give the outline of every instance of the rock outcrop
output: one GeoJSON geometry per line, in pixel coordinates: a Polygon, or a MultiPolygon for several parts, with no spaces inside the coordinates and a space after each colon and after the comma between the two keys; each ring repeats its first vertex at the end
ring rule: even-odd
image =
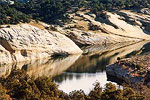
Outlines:
{"type": "MultiPolygon", "coordinates": [[[[107,77],[111,77],[109,76],[116,78],[113,80],[110,79],[111,81],[115,81],[117,79],[121,80],[129,84],[142,83],[143,84],[145,80],[145,78],[141,76],[134,76],[130,75],[132,74],[133,69],[132,69],[128,67],[117,66],[119,65],[117,64],[113,64],[111,65],[106,68],[107,76],[107,77]],[[130,71],[131,69],[132,71],[130,71]]],[[[109,78],[107,79],[109,80],[109,78]]]]}
{"type": "Polygon", "coordinates": [[[60,21],[58,23],[61,25],[56,28],[63,34],[64,34],[71,39],[78,45],[80,46],[89,45],[100,45],[115,44],[119,42],[132,42],[139,41],[148,40],[150,39],[149,32],[146,27],[149,23],[150,25],[150,19],[148,15],[140,14],[142,13],[132,12],[127,10],[123,10],[115,12],[102,12],[104,13],[99,16],[95,16],[97,15],[93,14],[88,10],[82,11],[84,10],[81,10],[75,13],[69,13],[69,23],[59,23],[60,21]]]}
{"type": "Polygon", "coordinates": [[[110,44],[125,43],[131,44],[139,41],[148,40],[150,39],[150,34],[149,36],[150,30],[149,31],[150,23],[150,19],[148,15],[146,15],[139,13],[124,10],[113,12],[103,12],[100,16],[96,16],[96,15],[87,10],[83,11],[84,10],[80,10],[75,13],[73,12],[68,13],[68,23],[61,22],[61,20],[58,21],[58,24],[54,25],[48,25],[44,23],[40,22],[40,26],[34,23],[5,26],[1,26],[0,31],[0,63],[17,62],[29,60],[34,59],[46,58],[52,56],[52,55],[57,56],[64,55],[81,53],[82,52],[78,46],[98,45],[101,46],[109,46],[110,44]]]}
{"type": "Polygon", "coordinates": [[[41,29],[28,24],[20,24],[18,25],[11,25],[8,27],[6,27],[0,28],[0,64],[16,62],[25,61],[34,59],[47,58],[53,55],[70,54],[75,54],[82,53],[82,50],[71,40],[65,36],[59,33],[60,32],[49,31],[45,29],[41,29]]]}
{"type": "Polygon", "coordinates": [[[149,67],[150,63],[150,54],[144,54],[146,55],[132,57],[130,58],[119,60],[115,63],[106,67],[106,72],[108,76],[112,76],[116,78],[124,81],[124,82],[133,84],[137,83],[149,85],[150,83],[150,70],[149,72],[150,66],[149,67]]]}

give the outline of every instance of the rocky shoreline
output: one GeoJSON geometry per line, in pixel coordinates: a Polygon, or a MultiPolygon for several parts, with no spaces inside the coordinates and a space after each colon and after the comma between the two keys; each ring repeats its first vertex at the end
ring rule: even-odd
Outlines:
{"type": "Polygon", "coordinates": [[[149,67],[150,63],[150,54],[149,53],[142,55],[133,57],[120,60],[119,60],[115,63],[111,65],[108,65],[106,68],[106,72],[108,77],[116,77],[114,78],[119,79],[129,84],[136,84],[136,83],[145,85],[150,86],[150,65],[149,67]]]}

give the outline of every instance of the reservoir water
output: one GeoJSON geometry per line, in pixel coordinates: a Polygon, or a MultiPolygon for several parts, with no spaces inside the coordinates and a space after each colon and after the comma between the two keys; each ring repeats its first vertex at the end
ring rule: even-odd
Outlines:
{"type": "Polygon", "coordinates": [[[87,93],[93,88],[93,85],[96,81],[100,83],[103,88],[105,84],[109,82],[108,80],[107,82],[107,76],[105,70],[106,66],[115,62],[118,56],[119,57],[124,58],[142,54],[150,51],[150,43],[148,42],[138,42],[140,43],[129,44],[131,43],[125,44],[119,44],[107,46],[99,47],[99,46],[83,48],[84,53],[81,55],[74,55],[63,58],[51,59],[43,59],[35,61],[28,61],[20,63],[16,63],[3,65],[0,65],[0,76],[8,76],[12,69],[17,68],[24,70],[26,70],[29,75],[32,76],[36,77],[44,75],[50,77],[52,77],[53,81],[57,83],[59,85],[59,89],[64,91],[64,92],[68,93],[74,90],[78,90],[82,89],[83,90],[87,93]]]}

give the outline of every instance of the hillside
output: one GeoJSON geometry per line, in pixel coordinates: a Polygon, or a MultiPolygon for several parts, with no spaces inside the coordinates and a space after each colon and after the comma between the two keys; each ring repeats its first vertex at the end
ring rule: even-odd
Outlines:
{"type": "MultiPolygon", "coordinates": [[[[124,6],[120,6],[117,2],[120,0],[112,1],[114,0],[107,0],[110,2],[104,2],[100,0],[99,1],[95,0],[101,4],[105,4],[104,8],[97,8],[95,7],[100,7],[99,3],[93,2],[89,0],[68,0],[70,1],[62,0],[44,0],[40,1],[32,0],[26,3],[15,1],[13,5],[2,3],[0,5],[0,25],[0,53],[1,51],[0,63],[13,62],[17,62],[35,59],[45,58],[50,57],[54,55],[65,55],[83,53],[79,47],[85,46],[98,45],[101,47],[107,47],[113,44],[119,44],[126,43],[126,45],[132,44],[141,41],[146,41],[150,39],[149,32],[150,34],[150,18],[148,14],[149,9],[141,9],[143,7],[147,7],[146,5],[141,7],[137,7],[133,4],[128,7],[138,9],[140,10],[126,10],[128,5],[124,2],[124,6]],[[108,4],[112,4],[112,7],[110,9],[106,9],[108,4]],[[95,12],[95,8],[98,10],[95,12]],[[93,6],[97,4],[97,6],[93,6]]],[[[140,0],[137,0],[138,4],[140,3],[140,0]]]]}
{"type": "Polygon", "coordinates": [[[28,22],[31,18],[33,19],[42,21],[48,23],[55,23],[55,19],[66,18],[67,17],[63,16],[67,11],[71,10],[75,12],[79,10],[77,9],[84,8],[91,10],[91,12],[99,16],[100,16],[102,11],[114,11],[124,9],[134,9],[138,10],[144,8],[149,8],[150,6],[150,1],[148,0],[107,0],[0,0],[0,5],[1,19],[5,20],[7,21],[0,21],[0,24],[15,24],[20,22],[28,22]],[[9,19],[12,18],[12,20],[9,19]]]}
{"type": "Polygon", "coordinates": [[[148,27],[150,22],[149,15],[146,15],[141,13],[133,12],[129,10],[122,10],[114,12],[110,12],[106,11],[103,12],[103,17],[100,18],[94,14],[89,10],[83,9],[81,9],[75,13],[69,12],[68,13],[68,19],[69,21],[67,23],[63,24],[63,21],[58,21],[58,25],[55,26],[59,32],[60,31],[63,35],[64,34],[74,41],[77,45],[81,46],[88,45],[106,45],[124,42],[134,42],[146,40],[149,40],[150,36],[149,35],[150,32],[148,27]]]}

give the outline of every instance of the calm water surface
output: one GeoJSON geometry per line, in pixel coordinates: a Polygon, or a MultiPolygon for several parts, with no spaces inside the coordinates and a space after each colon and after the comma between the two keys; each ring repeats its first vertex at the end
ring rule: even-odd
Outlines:
{"type": "Polygon", "coordinates": [[[117,58],[118,57],[119,57],[123,58],[142,54],[146,52],[149,52],[150,48],[150,43],[146,42],[138,42],[140,43],[132,44],[117,44],[114,46],[94,47],[84,48],[84,53],[81,55],[75,55],[64,58],[54,59],[44,59],[36,61],[29,61],[21,63],[8,64],[4,66],[4,65],[0,67],[0,76],[8,76],[12,69],[15,68],[26,70],[29,75],[32,76],[36,77],[44,75],[49,77],[53,77],[53,81],[57,83],[59,85],[59,89],[63,90],[64,92],[68,93],[74,90],[78,90],[82,89],[83,90],[87,93],[93,88],[93,84],[97,81],[100,82],[100,83],[103,88],[105,84],[108,83],[107,78],[107,76],[105,70],[106,66],[115,62],[117,58]]]}
{"type": "MultiPolygon", "coordinates": [[[[64,92],[68,93],[74,90],[79,90],[81,89],[85,91],[85,93],[89,93],[90,90],[94,87],[93,85],[96,81],[100,82],[101,86],[104,87],[107,82],[108,84],[106,72],[105,70],[106,66],[115,62],[118,56],[119,57],[124,58],[142,54],[146,52],[149,52],[150,48],[150,43],[143,42],[139,42],[141,43],[138,43],[127,46],[122,45],[121,47],[117,46],[118,47],[109,47],[103,48],[103,50],[100,48],[96,48],[92,51],[94,51],[94,53],[90,53],[86,55],[81,55],[78,60],[65,71],[61,74],[55,77],[54,80],[58,85],[59,83],[59,89],[63,90],[64,92]]],[[[86,51],[90,51],[91,49],[90,47],[89,50],[84,50],[86,51]]]]}

